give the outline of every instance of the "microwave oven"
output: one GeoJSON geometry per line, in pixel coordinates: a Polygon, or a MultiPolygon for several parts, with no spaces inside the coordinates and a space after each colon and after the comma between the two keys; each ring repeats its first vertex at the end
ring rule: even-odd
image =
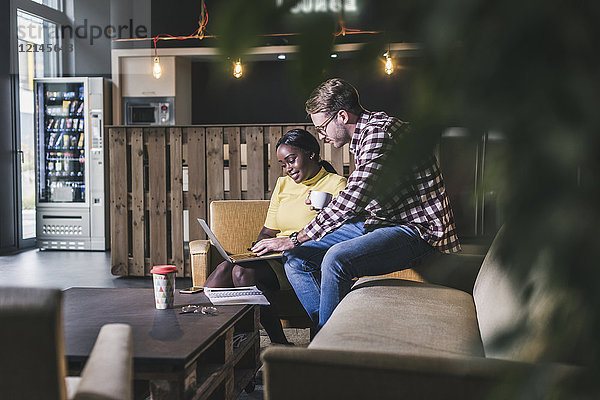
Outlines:
{"type": "Polygon", "coordinates": [[[170,97],[152,98],[145,97],[143,98],[123,98],[123,105],[124,121],[126,125],[174,125],[175,121],[174,116],[174,98],[170,97]]]}

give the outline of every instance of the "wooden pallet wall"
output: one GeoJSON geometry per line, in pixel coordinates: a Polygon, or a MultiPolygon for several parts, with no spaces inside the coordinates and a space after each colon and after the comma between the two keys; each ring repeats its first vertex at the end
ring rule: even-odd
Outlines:
{"type": "MultiPolygon", "coordinates": [[[[272,125],[245,125],[162,127],[133,127],[115,126],[106,128],[109,140],[110,208],[111,230],[111,262],[113,275],[126,276],[147,276],[153,265],[170,264],[178,266],[178,276],[190,276],[190,260],[185,254],[184,231],[184,209],[188,214],[190,240],[206,238],[195,219],[199,218],[208,219],[208,206],[212,200],[233,199],[268,199],[282,170],[276,158],[276,144],[282,134],[293,128],[304,128],[316,136],[314,127],[303,124],[291,125],[272,125]]],[[[321,142],[321,157],[330,161],[339,173],[345,172],[346,177],[353,169],[354,163],[347,146],[339,150],[321,142]]]]}

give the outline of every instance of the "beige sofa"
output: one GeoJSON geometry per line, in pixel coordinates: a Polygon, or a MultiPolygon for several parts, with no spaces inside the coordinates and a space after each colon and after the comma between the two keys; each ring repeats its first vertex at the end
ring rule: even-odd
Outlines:
{"type": "MultiPolygon", "coordinates": [[[[306,348],[270,347],[263,353],[265,388],[265,399],[418,399],[545,398],[554,390],[552,382],[565,382],[577,369],[566,364],[539,364],[544,356],[543,337],[548,324],[544,310],[552,304],[552,295],[525,281],[517,282],[509,278],[498,257],[498,237],[484,259],[471,292],[434,284],[378,277],[360,279],[335,310],[330,319],[306,348]],[[525,324],[524,335],[509,346],[500,346],[496,339],[517,326],[517,320],[525,324]],[[522,296],[527,289],[530,295],[527,302],[522,296]]],[[[570,362],[575,360],[552,360],[570,362]]]]}

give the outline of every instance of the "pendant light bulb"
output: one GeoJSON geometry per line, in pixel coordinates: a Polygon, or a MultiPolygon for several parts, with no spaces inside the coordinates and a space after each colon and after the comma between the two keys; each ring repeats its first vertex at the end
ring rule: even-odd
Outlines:
{"type": "Polygon", "coordinates": [[[385,68],[384,70],[386,74],[390,75],[393,73],[394,69],[393,63],[391,58],[389,52],[385,54],[387,55],[386,56],[385,68]]]}
{"type": "Polygon", "coordinates": [[[155,79],[159,79],[161,77],[162,73],[162,68],[159,61],[159,57],[155,57],[153,61],[153,75],[155,79]]]}
{"type": "Polygon", "coordinates": [[[243,70],[242,65],[240,60],[239,60],[234,63],[233,71],[233,75],[235,78],[239,78],[242,76],[243,72],[243,70]]]}

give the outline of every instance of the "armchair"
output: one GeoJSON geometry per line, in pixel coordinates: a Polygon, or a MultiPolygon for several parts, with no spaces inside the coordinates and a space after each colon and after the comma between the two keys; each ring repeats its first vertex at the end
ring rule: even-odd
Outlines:
{"type": "Polygon", "coordinates": [[[55,289],[2,287],[0,291],[0,342],[3,348],[0,360],[0,398],[15,399],[90,399],[123,400],[132,398],[132,344],[131,327],[124,324],[108,324],[101,329],[91,354],[80,377],[66,377],[66,364],[64,354],[62,314],[62,291],[55,289]]]}
{"type": "MultiPolygon", "coordinates": [[[[233,254],[244,252],[250,243],[255,240],[264,224],[269,204],[269,200],[224,200],[210,202],[210,227],[226,251],[233,254]]],[[[210,274],[223,259],[215,248],[211,245],[209,240],[196,240],[190,242],[190,252],[193,286],[201,286],[210,274]]],[[[277,309],[284,328],[306,328],[312,325],[310,319],[292,289],[276,291],[273,296],[277,305],[277,309]]]]}

